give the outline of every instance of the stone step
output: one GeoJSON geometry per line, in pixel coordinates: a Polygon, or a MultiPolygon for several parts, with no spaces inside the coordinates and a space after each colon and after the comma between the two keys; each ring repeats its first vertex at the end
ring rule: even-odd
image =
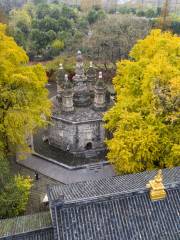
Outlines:
{"type": "Polygon", "coordinates": [[[95,164],[90,164],[88,165],[88,169],[93,171],[96,170],[94,171],[98,170],[101,170],[103,167],[101,163],[93,163],[95,164]]]}
{"type": "Polygon", "coordinates": [[[93,150],[87,150],[85,153],[85,157],[88,158],[92,158],[96,156],[96,152],[93,150]]]}

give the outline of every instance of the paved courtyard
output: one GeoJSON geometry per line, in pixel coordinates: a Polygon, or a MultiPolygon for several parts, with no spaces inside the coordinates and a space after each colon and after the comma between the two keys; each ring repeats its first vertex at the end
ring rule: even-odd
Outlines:
{"type": "Polygon", "coordinates": [[[39,174],[39,180],[35,180],[35,171],[24,166],[16,163],[14,157],[11,157],[10,159],[10,163],[12,175],[16,174],[20,174],[23,176],[30,176],[33,180],[33,186],[31,190],[30,195],[29,201],[26,209],[25,214],[29,214],[47,210],[48,208],[42,202],[42,200],[47,192],[47,185],[62,184],[60,182],[50,178],[40,173],[39,174]]]}
{"type": "Polygon", "coordinates": [[[32,170],[37,171],[46,176],[50,178],[65,184],[68,184],[83,181],[94,180],[112,176],[116,175],[111,165],[95,164],[90,164],[86,166],[86,167],[82,169],[72,170],[65,168],[57,164],[48,161],[39,157],[32,155],[31,155],[24,160],[19,160],[18,163],[23,166],[27,168],[34,169],[32,170]]]}

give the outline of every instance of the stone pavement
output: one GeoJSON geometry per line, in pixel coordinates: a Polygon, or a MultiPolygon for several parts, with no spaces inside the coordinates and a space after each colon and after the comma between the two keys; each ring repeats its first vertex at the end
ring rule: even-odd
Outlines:
{"type": "Polygon", "coordinates": [[[105,166],[99,165],[99,166],[95,164],[95,165],[91,164],[88,166],[82,169],[78,169],[74,170],[67,169],[57,164],[48,161],[42,158],[32,155],[31,155],[24,160],[18,160],[17,162],[22,165],[26,167],[39,172],[42,174],[62,183],[68,184],[83,181],[94,180],[112,176],[116,175],[111,165],[103,165],[105,166]]]}

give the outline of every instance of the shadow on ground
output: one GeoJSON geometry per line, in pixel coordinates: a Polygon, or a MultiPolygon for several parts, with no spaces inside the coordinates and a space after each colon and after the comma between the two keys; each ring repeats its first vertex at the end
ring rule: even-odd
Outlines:
{"type": "Polygon", "coordinates": [[[101,153],[96,157],[88,158],[82,157],[78,157],[68,152],[63,151],[48,144],[48,141],[45,142],[44,143],[42,139],[44,134],[44,130],[42,129],[38,131],[38,132],[33,138],[34,150],[35,152],[44,156],[48,158],[50,158],[58,162],[71,166],[78,166],[86,164],[95,163],[101,162],[106,160],[105,153],[101,153]]]}

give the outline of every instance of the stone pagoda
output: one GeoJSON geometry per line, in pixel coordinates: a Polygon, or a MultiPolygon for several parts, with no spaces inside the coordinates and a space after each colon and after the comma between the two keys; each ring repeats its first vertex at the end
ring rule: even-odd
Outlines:
{"type": "Polygon", "coordinates": [[[49,144],[64,151],[68,151],[74,155],[87,157],[92,156],[96,156],[100,153],[105,150],[105,146],[104,141],[106,136],[104,127],[103,126],[103,115],[109,104],[106,101],[107,90],[103,78],[102,72],[99,72],[98,80],[96,79],[97,73],[91,62],[86,74],[85,74],[82,54],[78,50],[75,74],[72,81],[70,81],[61,63],[57,75],[57,96],[53,97],[52,101],[53,103],[52,124],[49,125],[48,134],[48,138],[49,144]]]}

